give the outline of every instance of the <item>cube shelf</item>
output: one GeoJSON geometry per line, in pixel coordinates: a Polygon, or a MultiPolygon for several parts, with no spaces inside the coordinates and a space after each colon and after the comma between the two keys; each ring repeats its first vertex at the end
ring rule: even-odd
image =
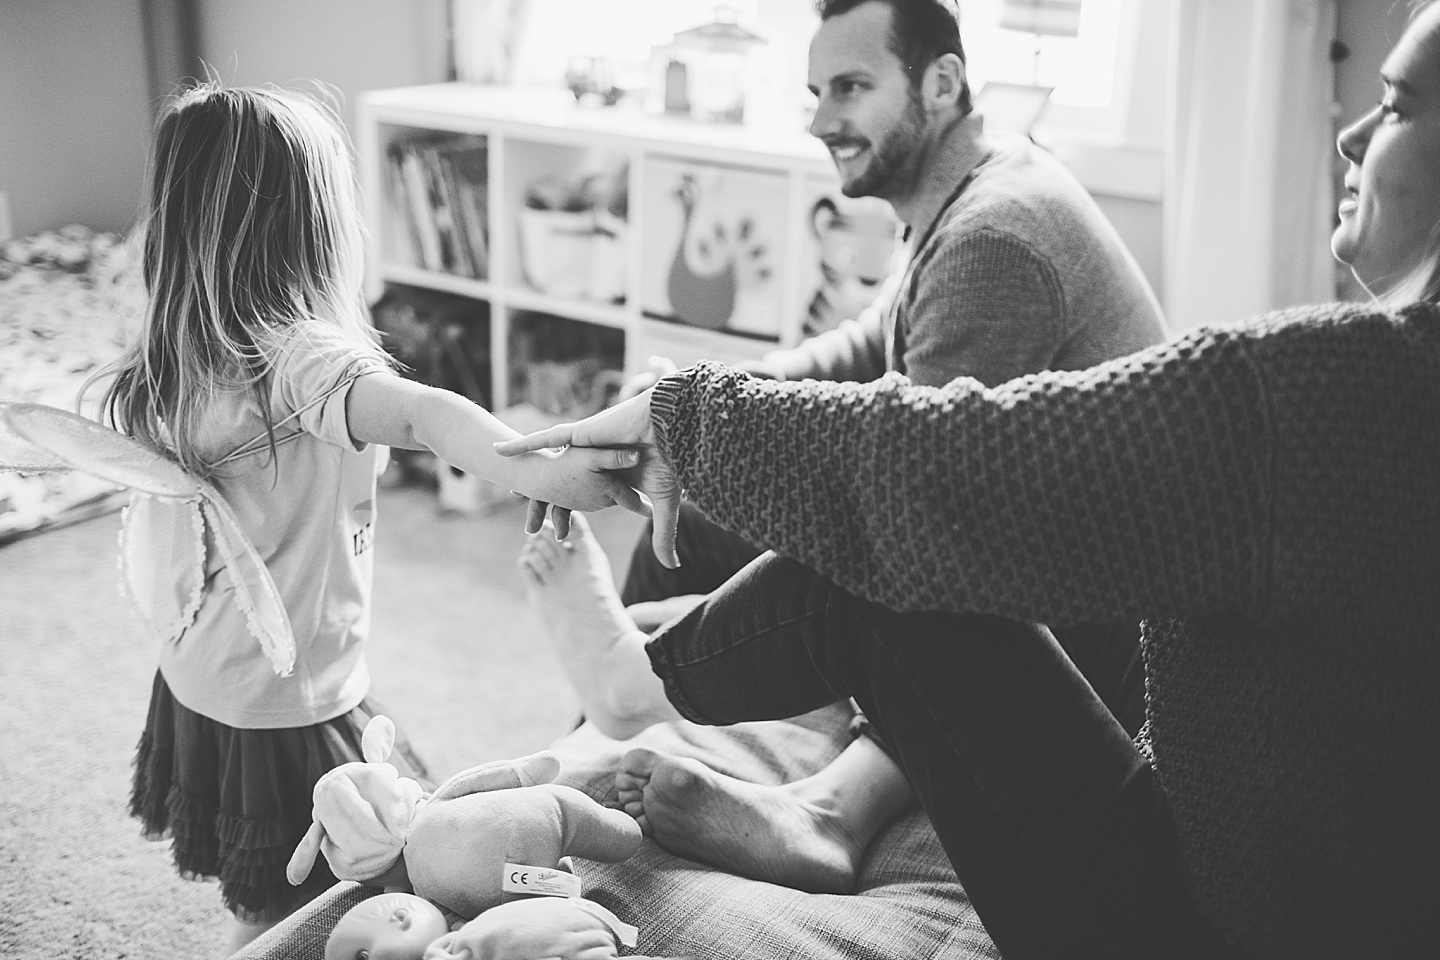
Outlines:
{"type": "Polygon", "coordinates": [[[529,90],[455,83],[367,92],[359,98],[357,131],[362,189],[372,238],[366,282],[372,302],[394,284],[483,301],[489,337],[488,382],[494,403],[502,407],[526,401],[531,379],[516,352],[562,330],[574,342],[574,323],[597,328],[604,367],[629,374],[643,367],[650,355],[667,356],[684,365],[703,358],[734,362],[789,345],[857,311],[873,288],[873,279],[852,276],[859,267],[899,255],[889,206],[860,210],[840,195],[834,169],[823,146],[803,130],[701,123],[613,107],[582,106],[565,90],[529,90]]]}

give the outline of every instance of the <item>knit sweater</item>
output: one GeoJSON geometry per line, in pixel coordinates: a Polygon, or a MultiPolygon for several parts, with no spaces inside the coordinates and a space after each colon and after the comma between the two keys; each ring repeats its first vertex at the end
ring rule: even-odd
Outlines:
{"type": "Polygon", "coordinates": [[[926,176],[958,193],[919,240],[907,268],[861,316],[790,349],[769,352],[764,363],[782,379],[873,380],[894,369],[918,384],[940,385],[964,374],[991,386],[1042,369],[1079,369],[1150,346],[1166,338],[1159,305],[1129,251],[1096,203],[1058,159],[1023,138],[1000,134],[981,137],[978,115],[953,128],[926,176]]]}
{"type": "Polygon", "coordinates": [[[940,388],[914,386],[894,373],[872,384],[760,381],[708,362],[661,381],[651,400],[657,442],[692,501],[729,529],[805,563],[858,595],[902,611],[972,611],[1052,624],[1142,619],[1150,745],[1198,906],[1254,957],[1400,955],[1440,933],[1440,695],[1440,309],[1424,304],[1392,314],[1356,306],[1329,305],[1274,313],[1238,327],[1209,329],[1085,371],[1031,374],[990,390],[967,378],[940,388]]]}

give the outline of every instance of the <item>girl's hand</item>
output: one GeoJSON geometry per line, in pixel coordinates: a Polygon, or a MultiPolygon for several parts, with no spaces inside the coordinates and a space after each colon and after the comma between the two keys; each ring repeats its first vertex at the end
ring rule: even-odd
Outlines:
{"type": "MultiPolygon", "coordinates": [[[[660,452],[655,442],[650,410],[651,390],[646,390],[633,398],[576,423],[559,425],[521,438],[496,444],[495,450],[505,457],[551,448],[567,447],[567,454],[589,448],[591,453],[629,451],[638,456],[629,466],[615,468],[629,485],[649,499],[654,517],[652,547],[661,563],[671,569],[680,566],[675,541],[681,490],[672,466],[660,452]]],[[[526,528],[531,534],[538,531],[544,519],[546,503],[532,502],[526,528]]],[[[563,538],[557,516],[557,535],[563,538]]]]}
{"type": "Polygon", "coordinates": [[[644,515],[650,514],[641,496],[624,481],[622,473],[638,464],[638,454],[632,450],[579,448],[571,447],[558,452],[538,450],[515,460],[512,482],[513,490],[531,499],[531,515],[535,516],[537,503],[543,521],[544,505],[552,505],[558,539],[564,539],[568,533],[570,510],[593,511],[617,505],[644,515]]]}

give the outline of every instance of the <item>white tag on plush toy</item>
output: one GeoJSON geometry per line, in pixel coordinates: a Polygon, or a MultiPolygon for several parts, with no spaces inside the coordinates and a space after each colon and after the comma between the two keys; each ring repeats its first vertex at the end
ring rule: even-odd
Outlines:
{"type": "Polygon", "coordinates": [[[542,868],[506,862],[503,868],[502,891],[511,893],[563,897],[579,897],[581,893],[581,879],[573,874],[553,868],[542,868]]]}

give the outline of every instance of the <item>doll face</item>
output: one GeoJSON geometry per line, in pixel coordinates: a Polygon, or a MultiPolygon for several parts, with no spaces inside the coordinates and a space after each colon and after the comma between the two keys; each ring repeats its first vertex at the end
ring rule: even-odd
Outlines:
{"type": "Polygon", "coordinates": [[[444,917],[434,905],[420,897],[405,893],[386,893],[368,899],[351,908],[337,923],[326,944],[325,960],[420,960],[429,944],[449,932],[444,917]]]}

